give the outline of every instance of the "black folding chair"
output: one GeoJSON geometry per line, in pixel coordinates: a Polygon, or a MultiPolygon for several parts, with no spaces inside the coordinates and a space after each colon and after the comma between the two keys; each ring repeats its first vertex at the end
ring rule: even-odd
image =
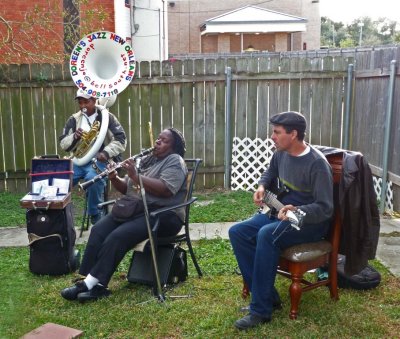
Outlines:
{"type": "Polygon", "coordinates": [[[189,223],[190,207],[198,198],[192,196],[197,173],[199,166],[203,159],[184,159],[188,169],[187,184],[187,193],[185,201],[182,203],[177,205],[159,209],[150,213],[150,215],[155,221],[152,230],[155,243],[155,247],[170,244],[180,244],[185,242],[188,248],[190,255],[199,277],[201,277],[202,273],[194,252],[193,249],[190,237],[189,223]],[[185,207],[185,219],[183,222],[183,231],[174,236],[168,237],[157,237],[157,233],[161,215],[167,211],[173,210],[181,207],[185,207]]]}

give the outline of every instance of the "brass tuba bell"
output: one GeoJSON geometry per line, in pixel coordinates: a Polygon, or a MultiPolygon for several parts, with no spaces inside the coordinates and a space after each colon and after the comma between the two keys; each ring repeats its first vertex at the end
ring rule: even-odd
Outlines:
{"type": "MultiPolygon", "coordinates": [[[[115,102],[117,95],[123,91],[130,83],[134,75],[136,63],[134,53],[131,47],[123,38],[112,32],[102,31],[88,34],[77,43],[72,51],[69,63],[70,71],[72,79],[75,84],[85,95],[90,96],[98,100],[98,104],[108,108],[115,102]]],[[[107,132],[109,118],[107,109],[103,109],[101,113],[102,115],[102,122],[91,127],[90,131],[85,133],[75,149],[73,153],[73,162],[77,165],[84,165],[90,162],[102,145],[107,132]]]]}

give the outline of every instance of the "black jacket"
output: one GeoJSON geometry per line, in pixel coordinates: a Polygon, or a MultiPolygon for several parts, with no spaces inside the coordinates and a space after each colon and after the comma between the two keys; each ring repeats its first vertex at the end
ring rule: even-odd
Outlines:
{"type": "Polygon", "coordinates": [[[377,199],[373,185],[372,173],[368,163],[361,153],[327,147],[317,147],[325,155],[337,153],[343,153],[343,167],[341,180],[339,186],[339,204],[341,212],[342,224],[342,228],[340,248],[339,253],[346,255],[345,273],[349,275],[357,274],[367,266],[369,260],[375,258],[379,238],[380,226],[379,212],[377,204],[377,199]]]}

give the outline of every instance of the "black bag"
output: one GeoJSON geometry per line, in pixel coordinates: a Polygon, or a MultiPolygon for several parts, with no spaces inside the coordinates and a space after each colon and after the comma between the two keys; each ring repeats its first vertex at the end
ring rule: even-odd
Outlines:
{"type": "Polygon", "coordinates": [[[348,288],[360,290],[364,290],[371,289],[377,287],[380,283],[381,279],[381,275],[376,269],[369,265],[368,265],[361,271],[357,274],[350,276],[346,275],[344,271],[345,262],[346,258],[344,255],[339,255],[338,260],[337,270],[338,278],[338,286],[341,288],[348,288]]]}
{"type": "Polygon", "coordinates": [[[112,208],[111,214],[114,220],[120,222],[124,222],[130,220],[132,220],[134,216],[144,212],[144,205],[142,200],[135,196],[129,196],[125,195],[117,199],[112,208]]]}
{"type": "MultiPolygon", "coordinates": [[[[178,245],[171,244],[169,245],[158,246],[157,258],[160,278],[160,282],[162,285],[171,284],[176,284],[185,281],[188,275],[187,264],[187,258],[186,251],[178,245]]],[[[143,252],[134,251],[127,277],[128,282],[150,285],[154,284],[154,278],[152,256],[151,251],[147,245],[143,252]]]]}
{"type": "Polygon", "coordinates": [[[29,268],[32,273],[47,275],[60,275],[69,273],[76,270],[79,266],[79,254],[74,248],[76,237],[75,229],[73,225],[72,204],[68,204],[64,209],[47,209],[49,210],[33,209],[27,210],[26,216],[27,222],[27,229],[30,249],[29,268]]]}

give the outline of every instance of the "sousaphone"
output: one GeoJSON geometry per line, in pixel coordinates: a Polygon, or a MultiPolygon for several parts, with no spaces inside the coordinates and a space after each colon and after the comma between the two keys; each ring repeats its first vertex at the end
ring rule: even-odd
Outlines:
{"type": "MultiPolygon", "coordinates": [[[[114,103],[118,94],[122,92],[130,83],[133,78],[135,71],[135,58],[134,53],[131,47],[123,38],[112,32],[104,31],[89,33],[77,43],[72,51],[69,63],[70,71],[72,79],[80,91],[98,100],[97,104],[104,106],[107,108],[111,107],[114,103]]],[[[104,141],[107,132],[109,119],[108,110],[104,109],[102,112],[102,122],[100,128],[93,126],[93,130],[88,131],[74,151],[73,163],[77,165],[86,165],[96,155],[104,141]]]]}

